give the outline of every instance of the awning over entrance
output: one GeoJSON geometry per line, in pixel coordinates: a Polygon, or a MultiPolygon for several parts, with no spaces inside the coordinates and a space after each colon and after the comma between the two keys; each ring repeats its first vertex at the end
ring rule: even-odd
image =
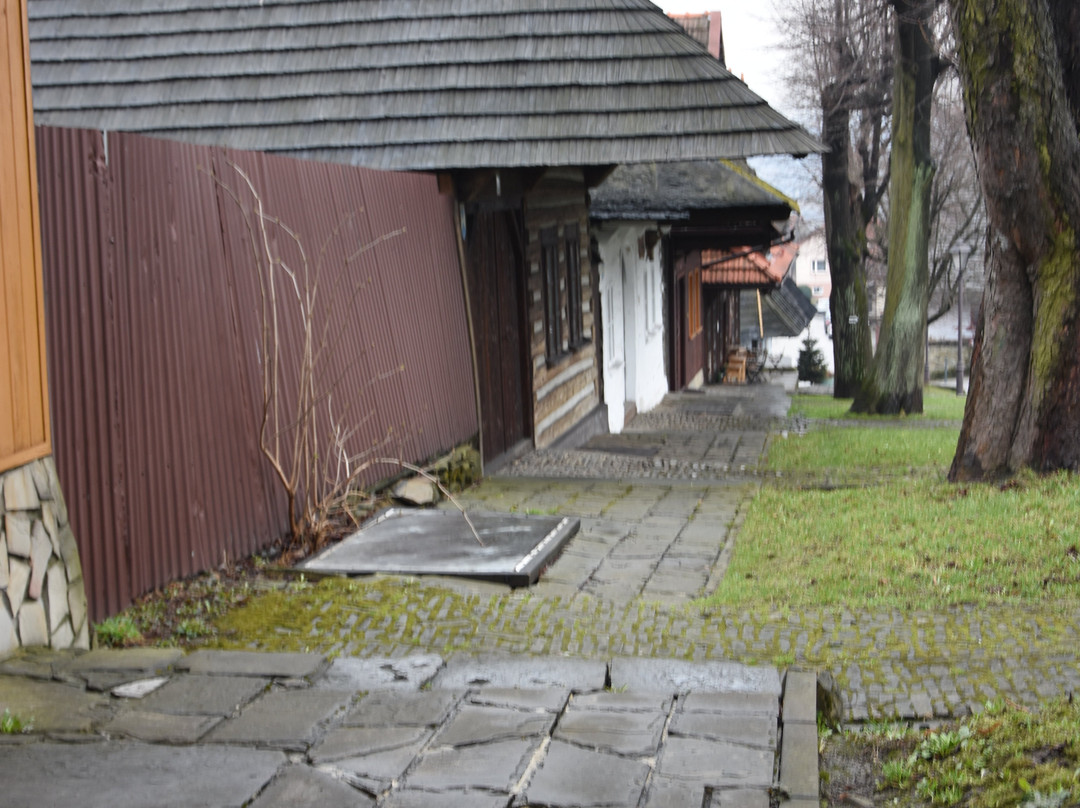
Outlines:
{"type": "MultiPolygon", "coordinates": [[[[764,330],[764,337],[796,337],[804,331],[817,313],[817,309],[811,301],[797,286],[790,276],[786,276],[778,287],[761,293],[761,319],[764,330]]],[[[743,290],[740,296],[740,315],[743,323],[757,323],[758,319],[757,296],[755,290],[743,290]]]]}

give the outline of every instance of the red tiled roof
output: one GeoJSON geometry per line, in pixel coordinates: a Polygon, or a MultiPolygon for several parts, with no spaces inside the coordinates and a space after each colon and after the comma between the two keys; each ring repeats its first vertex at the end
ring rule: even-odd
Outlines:
{"type": "Polygon", "coordinates": [[[748,252],[749,247],[735,248],[728,250],[702,250],[701,262],[703,267],[702,282],[708,284],[751,287],[776,286],[780,284],[787,273],[797,251],[798,245],[790,242],[770,248],[768,256],[762,251],[748,252]]]}

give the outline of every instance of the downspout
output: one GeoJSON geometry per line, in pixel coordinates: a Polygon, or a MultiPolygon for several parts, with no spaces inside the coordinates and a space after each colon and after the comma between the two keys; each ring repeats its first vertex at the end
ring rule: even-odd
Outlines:
{"type": "Polygon", "coordinates": [[[463,225],[464,221],[463,217],[464,207],[459,203],[454,205],[454,221],[467,323],[468,334],[472,360],[475,404],[477,416],[478,434],[478,443],[480,459],[480,474],[484,475],[484,462],[483,415],[481,401],[477,351],[466,265],[464,246],[463,225]]]}

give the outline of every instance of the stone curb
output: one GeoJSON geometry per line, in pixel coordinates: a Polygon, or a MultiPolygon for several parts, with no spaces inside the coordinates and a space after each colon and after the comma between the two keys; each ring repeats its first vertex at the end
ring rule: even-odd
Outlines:
{"type": "Polygon", "coordinates": [[[784,678],[784,688],[781,711],[780,773],[779,778],[780,787],[790,801],[785,805],[818,805],[820,788],[817,725],[817,674],[812,672],[788,670],[784,678]]]}

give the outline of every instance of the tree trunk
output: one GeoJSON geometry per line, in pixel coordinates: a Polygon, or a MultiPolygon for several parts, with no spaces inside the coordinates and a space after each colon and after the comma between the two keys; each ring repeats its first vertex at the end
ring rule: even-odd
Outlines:
{"type": "Polygon", "coordinates": [[[933,0],[892,0],[897,12],[893,94],[893,132],[890,161],[889,251],[885,310],[872,372],[868,374],[851,408],[856,412],[889,414],[922,412],[929,273],[928,262],[931,202],[934,168],[930,151],[931,111],[935,74],[935,48],[929,37],[933,0]]]}
{"type": "Polygon", "coordinates": [[[868,316],[865,263],[867,251],[865,228],[858,192],[850,178],[850,113],[844,91],[837,85],[831,85],[822,92],[824,140],[830,151],[822,156],[824,205],[826,237],[832,285],[830,304],[834,358],[834,397],[851,398],[859,388],[871,360],[872,352],[868,316]]]}
{"type": "Polygon", "coordinates": [[[1076,228],[1080,218],[1080,140],[1077,115],[1080,81],[1075,51],[1080,40],[1080,19],[1075,4],[1042,0],[950,0],[964,90],[968,124],[988,211],[987,263],[989,276],[977,331],[971,382],[960,439],[950,474],[952,480],[999,478],[1026,466],[1042,471],[1080,468],[1080,261],[1076,228]]]}

